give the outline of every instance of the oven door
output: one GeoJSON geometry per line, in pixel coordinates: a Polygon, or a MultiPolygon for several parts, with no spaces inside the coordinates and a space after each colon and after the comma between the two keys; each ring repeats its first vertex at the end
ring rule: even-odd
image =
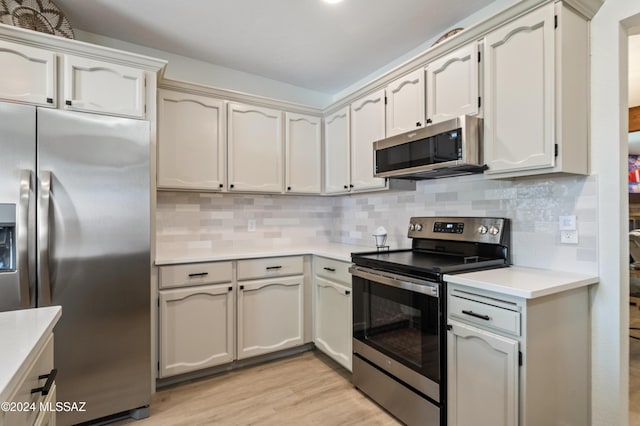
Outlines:
{"type": "Polygon", "coordinates": [[[356,266],[349,269],[352,275],[353,291],[353,349],[354,353],[432,399],[436,402],[440,402],[441,364],[441,320],[441,303],[438,283],[390,274],[381,275],[378,271],[356,266]]]}

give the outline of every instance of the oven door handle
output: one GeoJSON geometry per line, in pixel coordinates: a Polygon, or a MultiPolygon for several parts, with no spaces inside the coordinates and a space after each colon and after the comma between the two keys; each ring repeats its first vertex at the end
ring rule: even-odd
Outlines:
{"type": "Polygon", "coordinates": [[[439,291],[438,286],[431,282],[422,280],[414,279],[408,280],[403,277],[392,277],[379,274],[374,270],[353,266],[349,268],[349,272],[354,276],[358,277],[378,283],[406,290],[420,293],[432,297],[439,298],[439,291]]]}

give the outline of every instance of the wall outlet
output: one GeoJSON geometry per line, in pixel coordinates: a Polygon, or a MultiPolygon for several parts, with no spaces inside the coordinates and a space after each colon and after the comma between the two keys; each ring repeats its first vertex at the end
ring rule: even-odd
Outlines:
{"type": "Polygon", "coordinates": [[[251,232],[255,232],[256,230],[256,220],[252,219],[248,220],[248,231],[251,232]]]}
{"type": "Polygon", "coordinates": [[[560,242],[563,244],[578,244],[578,235],[576,230],[563,230],[561,231],[560,232],[560,242]]]}

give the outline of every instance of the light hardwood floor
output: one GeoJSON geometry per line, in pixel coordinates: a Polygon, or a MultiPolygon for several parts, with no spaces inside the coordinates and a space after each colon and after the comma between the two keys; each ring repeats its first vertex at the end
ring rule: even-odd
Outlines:
{"type": "MultiPolygon", "coordinates": [[[[632,338],[630,338],[630,359],[629,370],[630,374],[629,381],[629,425],[640,425],[640,340],[632,338]]],[[[639,305],[633,306],[630,306],[630,327],[635,327],[640,328],[640,312],[639,305]]],[[[640,338],[640,330],[636,330],[630,329],[630,335],[640,338]]],[[[640,304],[640,298],[636,301],[640,304]]]]}
{"type": "Polygon", "coordinates": [[[151,417],[136,422],[128,421],[119,423],[134,426],[161,425],[378,425],[399,425],[400,423],[353,387],[348,372],[317,351],[310,351],[289,358],[233,371],[197,381],[181,384],[159,390],[152,398],[151,417]]]}

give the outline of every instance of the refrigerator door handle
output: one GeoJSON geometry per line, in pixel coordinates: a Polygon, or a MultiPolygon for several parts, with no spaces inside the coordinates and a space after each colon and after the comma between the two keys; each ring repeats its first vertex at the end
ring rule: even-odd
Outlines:
{"type": "Polygon", "coordinates": [[[41,296],[39,305],[50,305],[52,300],[50,279],[49,270],[49,215],[51,188],[51,171],[40,171],[40,183],[41,187],[40,196],[40,219],[38,235],[39,239],[39,263],[38,274],[39,288],[41,296]]]}
{"type": "Polygon", "coordinates": [[[20,177],[20,196],[19,200],[18,227],[19,232],[17,240],[18,248],[19,263],[18,267],[20,292],[20,302],[23,307],[27,307],[31,306],[29,267],[29,219],[32,171],[30,170],[22,170],[20,177]]]}

